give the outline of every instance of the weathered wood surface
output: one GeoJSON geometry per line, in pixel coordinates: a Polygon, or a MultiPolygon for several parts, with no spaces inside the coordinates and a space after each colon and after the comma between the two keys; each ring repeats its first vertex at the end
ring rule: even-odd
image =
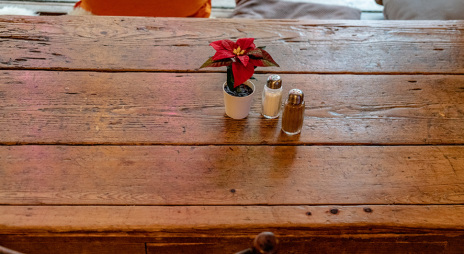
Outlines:
{"type": "Polygon", "coordinates": [[[183,250],[187,253],[203,253],[206,249],[214,253],[231,253],[249,247],[251,243],[251,236],[262,230],[272,230],[277,233],[283,253],[294,251],[305,253],[310,250],[317,250],[325,252],[345,250],[351,253],[361,248],[364,253],[386,253],[393,251],[397,253],[418,253],[425,250],[453,251],[457,253],[463,250],[462,242],[464,225],[461,219],[464,214],[463,206],[232,206],[201,206],[179,207],[135,206],[107,207],[103,206],[93,207],[88,206],[58,207],[36,206],[13,207],[0,207],[4,217],[0,219],[0,223],[5,224],[3,231],[10,235],[0,235],[0,241],[24,251],[41,248],[49,253],[58,253],[55,248],[68,253],[80,253],[91,250],[101,253],[110,253],[116,249],[127,251],[141,251],[143,244],[147,243],[148,253],[178,253],[183,250]],[[24,236],[23,233],[36,235],[41,237],[24,236]],[[339,209],[337,214],[331,213],[332,209],[339,209]],[[50,245],[56,246],[51,250],[50,245]],[[21,219],[17,220],[19,214],[21,219]]]}
{"type": "MultiPolygon", "coordinates": [[[[463,240],[462,236],[455,241],[455,237],[451,238],[437,237],[419,237],[412,235],[381,236],[369,238],[370,237],[361,237],[354,235],[344,235],[344,237],[334,236],[330,237],[288,238],[278,238],[283,240],[279,242],[279,253],[289,254],[312,253],[363,253],[367,254],[374,253],[378,254],[405,253],[409,254],[438,253],[462,253],[464,249],[460,246],[463,240]]],[[[186,243],[180,241],[185,240],[179,238],[180,242],[162,243],[147,243],[147,254],[160,254],[183,253],[195,254],[214,253],[220,254],[225,253],[239,253],[238,250],[249,249],[250,245],[245,243],[253,241],[241,238],[216,238],[214,242],[210,241],[206,242],[194,242],[191,240],[186,243]]]]}
{"type": "MultiPolygon", "coordinates": [[[[175,253],[201,254],[208,253],[233,253],[250,247],[254,236],[221,236],[222,231],[217,231],[215,235],[188,237],[153,238],[146,242],[147,238],[128,237],[69,237],[65,236],[45,237],[12,236],[0,237],[0,243],[4,238],[7,246],[28,253],[36,253],[40,250],[47,254],[60,254],[65,253],[70,254],[93,253],[105,254],[122,253],[129,253],[133,254],[142,253],[170,254],[175,253]]],[[[445,237],[428,234],[429,235],[400,234],[396,235],[388,234],[355,235],[349,234],[326,236],[313,236],[297,238],[283,234],[278,236],[281,253],[306,253],[310,252],[325,253],[410,253],[462,253],[464,250],[462,246],[463,237],[445,237]]]]}
{"type": "Polygon", "coordinates": [[[269,230],[280,236],[288,253],[305,253],[315,246],[321,253],[348,252],[419,253],[425,251],[463,253],[464,231],[464,53],[464,21],[394,22],[335,21],[160,19],[100,17],[42,17],[34,18],[0,17],[0,118],[0,245],[28,253],[172,253],[177,250],[224,253],[218,244],[246,248],[256,233],[269,230]],[[265,45],[282,68],[259,68],[256,83],[258,90],[248,119],[238,121],[225,118],[220,85],[224,82],[224,68],[197,69],[214,51],[208,44],[213,40],[255,36],[257,45],[265,45]],[[280,133],[280,120],[265,120],[260,115],[260,96],[267,73],[280,73],[286,90],[297,87],[305,91],[307,102],[304,129],[300,136],[288,137],[280,133]]]}
{"type": "MultiPolygon", "coordinates": [[[[234,231],[236,235],[230,235],[231,231],[217,230],[189,235],[183,231],[182,236],[172,237],[133,237],[129,236],[117,237],[107,237],[71,236],[61,233],[59,235],[35,237],[19,235],[0,235],[0,241],[9,247],[27,253],[35,253],[58,254],[67,253],[71,254],[86,253],[112,254],[117,253],[153,253],[160,254],[165,253],[169,254],[176,253],[203,254],[207,251],[211,253],[234,253],[249,248],[256,233],[249,231],[234,231]]],[[[289,232],[281,232],[278,236],[280,253],[306,253],[310,252],[325,253],[418,253],[462,253],[464,249],[462,245],[464,238],[460,232],[448,233],[448,236],[442,236],[431,233],[419,234],[410,233],[396,234],[387,233],[353,234],[343,233],[343,235],[336,234],[328,235],[309,235],[315,231],[297,231],[301,238],[294,235],[288,235],[289,232]]]]}
{"type": "MultiPolygon", "coordinates": [[[[128,238],[114,237],[96,237],[84,236],[87,235],[91,235],[89,233],[79,236],[59,233],[53,236],[48,235],[32,236],[26,232],[22,235],[8,234],[0,234],[0,243],[7,247],[25,254],[37,254],[41,253],[48,254],[81,254],[85,253],[112,254],[118,253],[125,254],[146,254],[145,242],[147,239],[136,238],[132,237],[128,238]]],[[[4,254],[10,254],[8,253],[1,253],[4,254]]]]}
{"type": "Polygon", "coordinates": [[[253,236],[261,231],[271,230],[275,232],[279,240],[282,253],[306,253],[310,250],[326,253],[333,253],[343,250],[350,253],[357,253],[359,249],[366,253],[421,253],[425,250],[458,253],[463,252],[464,228],[462,218],[464,211],[463,206],[384,206],[190,206],[186,207],[172,206],[99,206],[95,207],[87,206],[40,206],[0,207],[0,211],[4,216],[0,217],[0,223],[4,234],[0,234],[0,244],[29,253],[35,253],[39,250],[48,253],[83,253],[87,252],[108,253],[141,253],[146,243],[148,253],[185,253],[204,253],[207,249],[212,253],[232,253],[250,247],[253,236]],[[337,209],[337,214],[332,213],[333,209],[337,209]]]}
{"type": "MultiPolygon", "coordinates": [[[[0,43],[4,49],[0,57],[0,68],[7,69],[80,70],[119,71],[196,72],[201,65],[215,50],[207,45],[214,40],[247,37],[255,37],[257,46],[265,46],[281,67],[277,68],[258,68],[257,72],[312,73],[421,73],[434,74],[453,73],[462,74],[464,70],[464,21],[391,22],[339,21],[254,20],[186,19],[110,17],[45,17],[23,18],[5,17],[0,19],[0,43]]],[[[225,68],[210,68],[202,71],[214,72],[225,71],[225,68]]]]}
{"type": "Polygon", "coordinates": [[[419,146],[391,147],[361,146],[355,147],[303,146],[106,146],[4,146],[0,148],[0,172],[2,184],[0,188],[0,204],[7,205],[268,205],[379,204],[444,204],[464,204],[464,146],[419,146]]]}
{"type": "Polygon", "coordinates": [[[338,234],[341,232],[362,234],[395,232],[399,230],[408,233],[426,234],[438,230],[445,232],[460,231],[464,235],[464,223],[462,219],[464,215],[464,205],[416,206],[367,205],[363,206],[310,206],[300,205],[298,206],[0,206],[2,234],[21,234],[26,232],[44,236],[50,236],[57,233],[78,236],[86,234],[93,237],[104,235],[110,237],[127,236],[127,232],[131,232],[132,237],[148,236],[153,237],[181,237],[185,234],[200,236],[209,230],[220,230],[222,236],[232,236],[236,234],[234,230],[240,235],[258,232],[267,228],[278,229],[288,237],[296,233],[302,236],[317,236],[338,234]],[[332,209],[337,209],[338,213],[332,214],[332,209]],[[366,208],[372,211],[366,212],[366,208]]]}
{"type": "Polygon", "coordinates": [[[224,77],[222,73],[197,74],[173,73],[114,73],[23,71],[1,71],[0,76],[0,143],[5,144],[232,144],[464,144],[464,75],[297,75],[283,74],[285,93],[292,88],[301,88],[305,93],[307,104],[302,135],[290,137],[281,133],[279,120],[266,120],[261,115],[261,94],[267,75],[256,75],[256,93],[249,119],[238,121],[225,117],[221,87],[224,77]]]}

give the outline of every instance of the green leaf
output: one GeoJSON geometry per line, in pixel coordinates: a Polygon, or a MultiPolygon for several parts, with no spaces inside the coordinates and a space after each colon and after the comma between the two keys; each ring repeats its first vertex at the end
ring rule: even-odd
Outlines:
{"type": "Polygon", "coordinates": [[[261,49],[258,48],[248,52],[247,55],[256,59],[261,59],[263,58],[263,54],[261,49]]]}
{"type": "Polygon", "coordinates": [[[263,49],[259,48],[249,51],[247,55],[251,58],[256,60],[260,60],[262,63],[264,68],[265,67],[275,66],[279,67],[279,66],[273,59],[268,52],[263,49]]]}
{"type": "Polygon", "coordinates": [[[280,66],[268,60],[264,59],[262,59],[263,67],[270,67],[275,66],[279,67],[280,66]]]}
{"type": "Polygon", "coordinates": [[[211,65],[213,61],[211,56],[200,68],[210,67],[208,66],[211,65]]]}
{"type": "Polygon", "coordinates": [[[212,57],[208,59],[200,68],[210,67],[214,67],[229,66],[232,64],[232,60],[230,59],[224,59],[216,61],[213,60],[212,57]]]}
{"type": "Polygon", "coordinates": [[[263,50],[262,49],[263,58],[263,62],[267,61],[266,65],[267,64],[270,64],[265,66],[275,66],[280,67],[273,59],[267,51],[263,50]]]}

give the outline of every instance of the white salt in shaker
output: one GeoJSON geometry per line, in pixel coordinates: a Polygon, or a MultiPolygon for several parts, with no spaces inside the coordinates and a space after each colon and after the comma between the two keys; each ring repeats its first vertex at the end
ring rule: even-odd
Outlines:
{"type": "Polygon", "coordinates": [[[279,75],[272,75],[268,77],[268,78],[262,94],[262,115],[266,118],[277,118],[280,113],[282,105],[282,81],[279,75]]]}

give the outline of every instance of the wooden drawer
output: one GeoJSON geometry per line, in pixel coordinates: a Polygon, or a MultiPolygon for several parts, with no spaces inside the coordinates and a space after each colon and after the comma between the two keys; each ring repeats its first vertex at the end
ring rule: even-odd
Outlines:
{"type": "MultiPolygon", "coordinates": [[[[448,241],[427,241],[423,239],[411,238],[412,239],[394,237],[378,238],[362,238],[356,237],[352,238],[326,237],[315,237],[303,239],[299,238],[280,237],[280,254],[292,253],[296,254],[307,253],[450,253],[447,251],[448,241]]],[[[187,240],[171,243],[147,243],[147,254],[164,254],[177,253],[200,254],[204,253],[215,254],[234,253],[251,247],[252,239],[238,238],[219,238],[214,242],[210,239],[196,239],[198,242],[187,240]]]]}
{"type": "MultiPolygon", "coordinates": [[[[40,237],[10,236],[0,235],[0,245],[25,253],[49,254],[60,253],[74,254],[83,253],[94,253],[103,254],[107,253],[154,254],[170,254],[175,253],[198,254],[202,253],[216,254],[234,253],[248,248],[252,246],[253,237],[249,236],[187,237],[135,237],[131,238],[111,237],[40,237]]],[[[464,237],[460,236],[452,237],[447,237],[435,235],[406,235],[402,236],[392,235],[381,236],[375,235],[337,235],[302,237],[278,235],[280,254],[323,253],[432,253],[464,253],[464,237]]]]}
{"type": "Polygon", "coordinates": [[[145,254],[145,244],[142,238],[103,237],[88,237],[82,236],[66,237],[40,237],[4,235],[0,235],[0,245],[13,250],[21,252],[25,254],[91,254],[112,254],[119,253],[123,254],[127,253],[132,254],[145,254]]]}

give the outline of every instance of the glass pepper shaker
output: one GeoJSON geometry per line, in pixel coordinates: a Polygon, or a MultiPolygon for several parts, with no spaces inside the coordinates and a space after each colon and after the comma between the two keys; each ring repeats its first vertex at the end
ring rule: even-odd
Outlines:
{"type": "Polygon", "coordinates": [[[280,114],[282,103],[282,81],[279,75],[270,75],[268,78],[262,94],[262,115],[266,118],[277,118],[280,114]]]}
{"type": "Polygon", "coordinates": [[[285,104],[282,117],[282,131],[289,135],[294,135],[300,133],[303,125],[305,107],[304,94],[301,90],[297,89],[293,89],[289,91],[288,98],[285,104]]]}

